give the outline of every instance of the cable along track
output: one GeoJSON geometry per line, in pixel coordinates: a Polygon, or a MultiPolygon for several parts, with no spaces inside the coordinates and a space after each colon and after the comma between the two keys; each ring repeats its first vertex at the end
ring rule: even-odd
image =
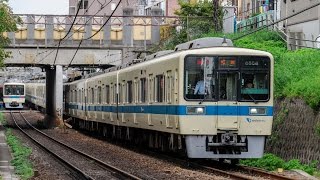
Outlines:
{"type": "Polygon", "coordinates": [[[77,179],[109,179],[113,178],[120,179],[129,179],[140,180],[141,178],[115,167],[85,153],[80,151],[57,140],[49,136],[36,128],[30,123],[27,120],[22,114],[21,112],[14,114],[19,114],[22,122],[23,120],[33,131],[27,132],[21,128],[17,122],[17,118],[13,115],[14,113],[10,112],[12,118],[15,124],[23,134],[24,134],[39,146],[52,155],[60,161],[67,165],[68,168],[75,172],[77,179]]]}

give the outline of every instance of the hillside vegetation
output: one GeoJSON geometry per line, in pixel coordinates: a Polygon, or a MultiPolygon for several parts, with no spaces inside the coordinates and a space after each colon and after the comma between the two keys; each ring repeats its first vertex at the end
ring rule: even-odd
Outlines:
{"type": "MultiPolygon", "coordinates": [[[[301,98],[307,102],[313,109],[318,109],[320,102],[320,50],[314,49],[302,49],[295,51],[288,51],[286,47],[286,43],[281,39],[277,32],[269,31],[263,31],[247,36],[236,41],[234,41],[235,46],[240,47],[261,50],[269,52],[274,56],[275,62],[275,94],[276,98],[281,98],[285,97],[292,98],[301,98]]],[[[221,36],[214,33],[201,36],[203,37],[212,37],[221,36]]],[[[236,37],[238,35],[227,35],[228,38],[236,37]]]]}

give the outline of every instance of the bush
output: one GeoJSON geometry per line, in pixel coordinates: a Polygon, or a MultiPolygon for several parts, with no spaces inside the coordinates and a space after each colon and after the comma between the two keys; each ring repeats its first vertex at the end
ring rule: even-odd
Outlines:
{"type": "Polygon", "coordinates": [[[31,152],[31,148],[28,148],[22,145],[20,141],[13,135],[11,130],[9,128],[6,132],[7,142],[11,148],[13,153],[13,159],[11,162],[14,167],[15,165],[15,170],[17,174],[22,178],[20,179],[28,179],[33,176],[33,170],[32,165],[29,161],[28,158],[30,155],[32,151],[31,152]]]}
{"type": "Polygon", "coordinates": [[[284,160],[277,156],[273,154],[267,153],[262,158],[258,159],[250,159],[242,160],[239,162],[243,165],[251,166],[252,167],[256,167],[272,171],[276,170],[278,168],[282,168],[288,170],[295,169],[299,169],[304,171],[312,175],[313,175],[316,170],[317,162],[318,161],[313,161],[310,165],[302,164],[299,160],[295,159],[285,162],[284,160]]]}

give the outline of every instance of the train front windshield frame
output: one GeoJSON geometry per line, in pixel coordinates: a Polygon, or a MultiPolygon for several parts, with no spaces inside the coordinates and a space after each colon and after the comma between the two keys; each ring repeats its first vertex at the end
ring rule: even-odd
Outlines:
{"type": "Polygon", "coordinates": [[[4,89],[5,95],[24,95],[24,85],[5,85],[4,89]]]}
{"type": "Polygon", "coordinates": [[[270,98],[270,58],[262,56],[216,56],[194,55],[190,55],[185,58],[184,68],[184,96],[185,100],[190,101],[233,101],[256,102],[267,102],[270,98]]]}

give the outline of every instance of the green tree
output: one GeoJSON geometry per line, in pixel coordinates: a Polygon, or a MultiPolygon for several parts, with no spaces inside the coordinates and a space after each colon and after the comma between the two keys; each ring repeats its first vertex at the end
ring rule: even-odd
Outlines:
{"type": "Polygon", "coordinates": [[[175,14],[181,17],[183,24],[183,31],[186,31],[188,38],[188,40],[192,39],[197,38],[203,33],[207,33],[215,29],[221,30],[222,18],[222,8],[219,6],[216,8],[213,7],[213,3],[207,1],[203,1],[196,3],[190,3],[182,1],[179,1],[180,9],[175,12],[175,14]],[[213,17],[213,15],[217,15],[219,17],[213,17]],[[213,9],[217,9],[215,13],[213,9]],[[218,22],[214,22],[214,20],[218,20],[218,22]]]}
{"type": "Polygon", "coordinates": [[[9,1],[5,0],[0,0],[0,66],[3,66],[3,63],[4,59],[10,57],[10,52],[5,51],[4,48],[10,42],[8,38],[4,36],[4,32],[15,32],[17,28],[16,27],[17,18],[13,16],[11,8],[7,5],[9,1]]]}

